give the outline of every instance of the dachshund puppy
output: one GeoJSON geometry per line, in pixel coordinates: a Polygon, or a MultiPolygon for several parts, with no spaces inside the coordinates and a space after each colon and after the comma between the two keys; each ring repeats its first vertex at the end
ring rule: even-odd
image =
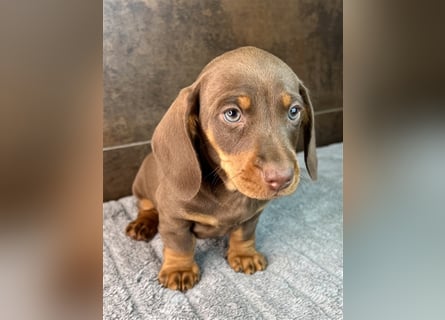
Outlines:
{"type": "Polygon", "coordinates": [[[200,280],[200,270],[194,259],[195,239],[229,235],[229,244],[226,258],[229,264],[235,271],[250,274],[266,268],[266,258],[255,249],[255,230],[260,214],[271,199],[292,194],[299,184],[300,172],[296,154],[297,142],[300,130],[303,136],[305,163],[310,176],[315,181],[317,173],[317,165],[313,110],[307,90],[292,70],[281,60],[269,53],[253,47],[243,47],[218,56],[206,66],[193,84],[181,90],[155,130],[152,139],[152,153],[145,158],[138,172],[133,185],[133,193],[139,200],[139,212],[137,218],[128,225],[126,232],[132,239],[148,241],[159,231],[164,244],[163,263],[158,276],[160,284],[171,289],[185,291],[191,288],[200,280]]]}

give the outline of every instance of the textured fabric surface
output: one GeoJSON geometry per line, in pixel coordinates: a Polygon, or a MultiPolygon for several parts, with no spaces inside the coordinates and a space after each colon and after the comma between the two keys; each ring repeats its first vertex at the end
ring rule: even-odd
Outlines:
{"type": "MultiPolygon", "coordinates": [[[[162,242],[158,234],[150,243],[134,241],[125,236],[124,230],[129,221],[137,215],[136,201],[134,197],[127,197],[103,204],[104,223],[103,228],[104,245],[103,250],[104,277],[103,282],[103,319],[318,319],[342,319],[343,292],[342,195],[342,166],[343,144],[335,144],[317,149],[319,161],[319,179],[311,183],[306,172],[296,192],[291,196],[272,201],[262,214],[256,231],[257,247],[268,259],[268,269],[250,276],[234,272],[225,261],[224,256],[227,245],[227,238],[198,240],[196,250],[196,260],[201,269],[201,280],[194,288],[184,293],[164,289],[158,284],[157,276],[162,260],[162,242]]],[[[303,155],[299,153],[300,165],[304,168],[303,155]]]]}

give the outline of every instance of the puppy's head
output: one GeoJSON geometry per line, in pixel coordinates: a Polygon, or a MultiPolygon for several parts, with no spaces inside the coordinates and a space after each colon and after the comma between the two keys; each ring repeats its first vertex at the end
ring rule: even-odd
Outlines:
{"type": "Polygon", "coordinates": [[[299,183],[300,171],[296,155],[298,136],[301,128],[304,136],[305,162],[311,178],[316,179],[317,165],[314,128],[313,109],[306,89],[291,69],[278,58],[262,50],[251,47],[244,47],[224,54],[215,59],[206,66],[194,84],[182,91],[157,128],[152,141],[155,155],[174,179],[173,183],[181,189],[185,198],[191,198],[197,193],[201,184],[201,170],[193,141],[198,135],[212,165],[221,168],[218,172],[226,187],[231,190],[236,190],[249,197],[259,199],[269,199],[290,194],[295,191],[299,183]],[[163,145],[168,141],[170,146],[163,145]]]}

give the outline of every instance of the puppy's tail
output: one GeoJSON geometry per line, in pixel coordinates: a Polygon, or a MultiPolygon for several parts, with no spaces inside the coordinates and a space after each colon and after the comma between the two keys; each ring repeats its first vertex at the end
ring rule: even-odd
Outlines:
{"type": "Polygon", "coordinates": [[[143,200],[139,200],[139,210],[137,218],[128,224],[126,231],[127,236],[135,240],[142,241],[149,241],[155,236],[158,231],[159,217],[158,212],[151,201],[146,199],[141,199],[143,200]]]}

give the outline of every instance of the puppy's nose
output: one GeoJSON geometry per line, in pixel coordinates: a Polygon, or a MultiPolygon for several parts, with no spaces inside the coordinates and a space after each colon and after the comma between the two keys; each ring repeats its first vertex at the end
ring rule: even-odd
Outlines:
{"type": "Polygon", "coordinates": [[[293,180],[294,174],[294,170],[291,168],[282,169],[272,168],[265,168],[263,172],[264,172],[264,179],[267,184],[271,190],[278,191],[283,189],[289,186],[293,180]]]}

